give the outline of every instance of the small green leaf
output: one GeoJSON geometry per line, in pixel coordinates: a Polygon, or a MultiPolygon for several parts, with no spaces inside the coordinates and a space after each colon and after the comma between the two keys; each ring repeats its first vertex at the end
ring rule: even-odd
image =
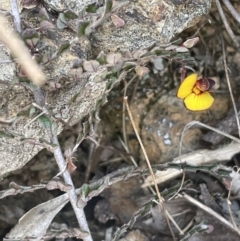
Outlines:
{"type": "Polygon", "coordinates": [[[38,43],[40,39],[40,37],[36,30],[34,29],[27,29],[23,31],[22,36],[23,39],[27,45],[31,48],[35,48],[38,43]]]}
{"type": "Polygon", "coordinates": [[[66,11],[64,14],[65,18],[69,20],[73,20],[78,18],[77,14],[70,10],[66,11]]]}
{"type": "Polygon", "coordinates": [[[88,184],[84,184],[81,189],[82,189],[82,193],[83,193],[86,198],[87,196],[90,192],[91,191],[89,185],[88,184]]]}
{"type": "Polygon", "coordinates": [[[61,44],[57,53],[58,57],[60,55],[70,47],[70,43],[68,42],[64,42],[66,43],[61,44]]]}
{"type": "Polygon", "coordinates": [[[81,189],[81,194],[80,194],[78,199],[77,202],[77,206],[80,208],[84,208],[86,206],[87,202],[87,198],[86,198],[90,191],[90,188],[88,184],[83,184],[82,188],[81,189]]]}
{"type": "Polygon", "coordinates": [[[0,139],[1,137],[6,138],[14,138],[14,136],[10,134],[3,131],[0,131],[0,139]]]}
{"type": "Polygon", "coordinates": [[[23,110],[25,111],[20,111],[17,113],[17,117],[28,117],[29,115],[29,114],[28,110],[23,110]]]}
{"type": "Polygon", "coordinates": [[[109,13],[112,9],[113,4],[112,0],[108,0],[110,1],[107,1],[106,11],[105,12],[106,14],[109,13]]]}
{"type": "Polygon", "coordinates": [[[86,8],[86,12],[91,13],[96,13],[97,9],[95,2],[94,4],[87,5],[89,6],[86,8]]]}
{"type": "Polygon", "coordinates": [[[51,149],[51,148],[54,149],[58,147],[58,145],[53,143],[49,142],[43,138],[39,138],[39,142],[43,144],[46,148],[51,149]]]}
{"type": "Polygon", "coordinates": [[[58,133],[58,124],[55,122],[53,122],[52,125],[52,133],[55,135],[59,134],[58,133]]]}
{"type": "Polygon", "coordinates": [[[105,52],[100,52],[100,53],[97,57],[96,59],[101,65],[106,64],[107,64],[106,56],[107,55],[103,53],[105,52]]]}
{"type": "Polygon", "coordinates": [[[158,56],[162,55],[163,51],[158,49],[156,51],[155,49],[155,54],[158,56]]]}
{"type": "Polygon", "coordinates": [[[57,27],[62,30],[63,29],[69,27],[67,25],[67,21],[65,17],[64,13],[60,13],[57,20],[57,27]]]}
{"type": "Polygon", "coordinates": [[[52,122],[48,116],[44,115],[43,115],[38,118],[38,119],[40,123],[45,127],[43,128],[50,129],[51,129],[52,123],[52,122]]]}
{"type": "Polygon", "coordinates": [[[224,168],[220,168],[217,170],[217,174],[218,174],[223,177],[227,178],[231,178],[230,174],[232,173],[232,170],[222,169],[224,168]]]}
{"type": "Polygon", "coordinates": [[[77,34],[78,32],[78,37],[84,36],[85,34],[85,30],[89,24],[89,22],[80,22],[78,25],[78,29],[77,34]]]}
{"type": "Polygon", "coordinates": [[[36,112],[36,108],[35,107],[31,107],[29,111],[29,117],[32,117],[36,112]]]}
{"type": "Polygon", "coordinates": [[[135,62],[125,62],[123,66],[123,69],[128,70],[129,70],[137,66],[137,63],[135,62]]]}

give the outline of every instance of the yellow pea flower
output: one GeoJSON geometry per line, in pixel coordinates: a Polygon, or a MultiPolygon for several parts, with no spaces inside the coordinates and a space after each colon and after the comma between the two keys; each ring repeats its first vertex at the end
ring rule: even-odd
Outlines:
{"type": "Polygon", "coordinates": [[[200,76],[198,78],[197,73],[193,73],[184,79],[179,88],[177,93],[177,97],[181,99],[184,99],[184,101],[186,108],[192,111],[198,111],[205,110],[211,107],[214,101],[214,99],[208,91],[210,90],[215,83],[212,79],[207,78],[200,76]]]}

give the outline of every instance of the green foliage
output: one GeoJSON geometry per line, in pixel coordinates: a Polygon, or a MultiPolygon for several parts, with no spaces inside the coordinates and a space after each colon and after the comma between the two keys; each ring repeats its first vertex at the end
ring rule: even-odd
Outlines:
{"type": "Polygon", "coordinates": [[[57,21],[57,25],[58,29],[63,30],[63,29],[68,27],[67,24],[67,20],[64,14],[65,13],[59,13],[59,15],[57,21]]]}
{"type": "Polygon", "coordinates": [[[84,22],[85,21],[81,22],[78,24],[78,28],[77,33],[78,33],[78,37],[84,36],[85,35],[85,31],[87,27],[89,24],[90,23],[86,21],[84,22]]]}
{"type": "Polygon", "coordinates": [[[68,42],[64,42],[66,43],[62,43],[58,50],[57,55],[59,56],[60,55],[65,51],[69,49],[70,45],[70,43],[68,42]]]}
{"type": "Polygon", "coordinates": [[[86,12],[91,13],[96,13],[97,9],[95,2],[94,4],[88,5],[87,9],[86,7],[86,12]]]}
{"type": "Polygon", "coordinates": [[[14,136],[9,133],[2,131],[0,131],[0,139],[1,137],[4,138],[14,138],[14,136]]]}
{"type": "Polygon", "coordinates": [[[38,119],[38,121],[42,124],[44,128],[49,130],[50,128],[51,130],[52,125],[52,121],[51,120],[48,116],[44,115],[41,115],[38,119]]]}

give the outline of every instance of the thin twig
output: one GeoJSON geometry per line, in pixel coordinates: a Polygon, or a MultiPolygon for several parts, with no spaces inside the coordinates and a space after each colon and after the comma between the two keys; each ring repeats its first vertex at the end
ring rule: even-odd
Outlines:
{"type": "Polygon", "coordinates": [[[12,13],[14,19],[14,23],[17,31],[20,33],[21,33],[21,21],[19,12],[17,0],[10,0],[11,5],[12,13]]]}
{"type": "MultiPolygon", "coordinates": [[[[71,185],[72,187],[70,191],[68,191],[69,199],[70,201],[78,221],[80,228],[85,231],[89,233],[89,235],[82,240],[87,241],[93,241],[88,225],[85,214],[83,208],[78,208],[77,205],[77,196],[75,188],[70,174],[66,168],[65,172],[63,172],[63,178],[65,182],[67,185],[71,185]]],[[[64,169],[66,165],[66,161],[61,150],[57,137],[56,135],[52,136],[52,142],[57,145],[57,147],[53,152],[60,171],[64,169]]]]}
{"type": "Polygon", "coordinates": [[[42,189],[46,187],[46,184],[38,184],[30,186],[21,186],[15,183],[16,182],[11,182],[9,185],[10,188],[6,190],[0,191],[0,199],[4,198],[8,196],[14,195],[21,194],[28,192],[32,192],[38,190],[38,189],[42,189]]]}
{"type": "MultiPolygon", "coordinates": [[[[234,227],[231,223],[216,212],[210,208],[203,204],[198,201],[187,194],[184,193],[183,197],[188,201],[201,209],[217,219],[223,224],[228,227],[232,230],[238,233],[239,236],[240,234],[239,230],[234,228],[234,227]]],[[[182,197],[182,195],[178,195],[181,197],[182,197]]]]}
{"type": "MultiPolygon", "coordinates": [[[[123,147],[127,153],[128,154],[130,154],[129,150],[127,146],[121,138],[119,135],[118,138],[123,147]]],[[[131,154],[130,156],[129,156],[131,161],[135,167],[139,167],[138,166],[135,160],[131,154]]]]}
{"type": "Polygon", "coordinates": [[[219,0],[215,0],[215,2],[216,4],[221,18],[228,33],[231,38],[235,44],[237,48],[239,48],[239,44],[238,41],[226,19],[225,15],[223,11],[220,3],[219,0]]]}
{"type": "MultiPolygon", "coordinates": [[[[235,176],[234,176],[230,184],[230,185],[227,198],[227,202],[228,208],[232,223],[233,223],[235,229],[237,229],[240,234],[240,230],[239,230],[233,217],[232,211],[230,207],[230,200],[232,185],[234,181],[235,176]]],[[[237,174],[239,174],[240,169],[237,167],[237,174]]]]}
{"type": "Polygon", "coordinates": [[[175,194],[171,197],[167,200],[169,201],[176,197],[181,190],[183,186],[185,179],[185,173],[183,170],[183,174],[181,184],[179,188],[175,194]]]}
{"type": "MultiPolygon", "coordinates": [[[[123,100],[122,113],[122,128],[123,136],[123,140],[127,148],[128,148],[128,145],[126,131],[126,105],[125,105],[123,100]]],[[[122,96],[126,96],[127,90],[127,86],[125,78],[124,81],[124,95],[122,96]]]]}
{"type": "MultiPolygon", "coordinates": [[[[125,150],[129,155],[130,153],[128,143],[126,131],[126,106],[124,101],[123,100],[122,113],[122,125],[123,131],[122,129],[123,135],[123,141],[119,136],[119,139],[125,150]]],[[[122,96],[126,96],[127,94],[127,90],[129,86],[137,76],[137,74],[136,73],[128,83],[127,83],[124,78],[124,95],[122,96]]],[[[135,160],[131,154],[130,157],[130,158],[132,162],[135,167],[139,167],[138,166],[135,160]]],[[[149,185],[149,189],[153,195],[156,195],[156,193],[152,187],[150,186],[149,185]]],[[[145,181],[145,178],[142,179],[145,181]]]]}
{"type": "Polygon", "coordinates": [[[140,137],[137,130],[133,117],[131,113],[130,108],[128,104],[127,97],[124,97],[124,99],[128,113],[129,117],[130,117],[131,123],[135,132],[136,135],[139,143],[143,152],[145,158],[151,175],[153,180],[156,191],[159,201],[160,204],[165,215],[166,219],[166,220],[168,224],[169,229],[173,238],[173,240],[176,240],[175,236],[171,227],[169,220],[169,214],[166,209],[163,203],[163,199],[158,188],[153,171],[149,160],[147,154],[140,137]]]}
{"type": "Polygon", "coordinates": [[[229,1],[230,0],[222,0],[225,5],[228,9],[229,11],[239,24],[240,24],[240,15],[229,1]]]}
{"type": "Polygon", "coordinates": [[[240,139],[240,124],[239,120],[238,113],[235,102],[233,95],[230,81],[229,77],[227,64],[226,59],[226,55],[224,41],[222,34],[223,33],[220,33],[221,37],[222,47],[223,58],[224,68],[226,76],[228,87],[230,94],[231,100],[232,102],[235,115],[238,128],[239,137],[240,139]]]}
{"type": "Polygon", "coordinates": [[[188,231],[190,228],[194,226],[195,221],[195,217],[193,217],[191,221],[187,224],[187,226],[183,229],[184,233],[188,231]]]}
{"type": "MultiPolygon", "coordinates": [[[[183,232],[175,221],[166,209],[165,211],[165,216],[167,213],[167,215],[172,222],[178,230],[181,235],[185,234],[183,232]]],[[[152,201],[159,205],[160,203],[155,200],[152,201]]]]}
{"type": "Polygon", "coordinates": [[[44,114],[46,114],[44,111],[42,112],[31,120],[23,127],[25,129],[32,123],[37,119],[44,114]]]}
{"type": "MultiPolygon", "coordinates": [[[[126,145],[120,137],[118,137],[119,140],[127,153],[130,154],[128,147],[126,145]]],[[[135,167],[139,167],[138,166],[135,160],[131,154],[130,157],[130,158],[132,162],[135,167]]],[[[150,185],[149,188],[152,194],[155,195],[156,195],[156,193],[150,185]]],[[[144,176],[143,178],[142,178],[144,182],[145,180],[144,176]]]]}
{"type": "Polygon", "coordinates": [[[190,129],[194,124],[195,126],[195,124],[206,128],[222,135],[229,138],[234,141],[238,143],[240,143],[240,140],[237,138],[233,136],[219,130],[215,128],[205,124],[198,121],[192,121],[188,123],[184,128],[181,135],[179,149],[179,159],[181,160],[182,145],[185,132],[186,132],[186,130],[190,129]]]}
{"type": "Polygon", "coordinates": [[[132,83],[138,75],[136,74],[135,74],[128,83],[124,83],[126,84],[124,87],[124,91],[125,95],[123,96],[126,96],[126,92],[128,88],[132,83]]]}

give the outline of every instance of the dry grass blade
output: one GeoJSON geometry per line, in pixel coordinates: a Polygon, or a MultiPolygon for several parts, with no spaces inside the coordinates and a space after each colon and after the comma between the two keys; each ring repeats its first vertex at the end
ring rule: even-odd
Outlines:
{"type": "MultiPolygon", "coordinates": [[[[185,162],[191,165],[195,166],[213,163],[214,162],[219,162],[228,160],[232,158],[235,154],[239,152],[240,147],[240,143],[232,143],[228,145],[215,150],[199,150],[192,153],[186,154],[181,156],[181,159],[180,157],[174,158],[173,163],[180,163],[185,162]]],[[[171,168],[169,168],[165,171],[157,171],[155,175],[156,179],[156,182],[159,184],[174,178],[182,174],[184,170],[179,170],[171,168]]],[[[145,182],[142,186],[142,187],[146,187],[153,184],[151,177],[147,177],[145,182]]]]}
{"type": "Polygon", "coordinates": [[[138,140],[142,150],[148,166],[149,170],[151,174],[152,180],[153,180],[157,195],[163,211],[164,211],[165,215],[168,225],[169,228],[173,238],[173,240],[176,240],[175,236],[172,229],[170,225],[169,218],[170,215],[169,214],[164,206],[163,202],[163,198],[162,198],[156,182],[155,177],[146,152],[140,137],[138,133],[137,129],[135,125],[135,123],[128,104],[127,97],[124,97],[124,100],[127,108],[128,114],[130,118],[133,128],[138,140]]]}
{"type": "Polygon", "coordinates": [[[11,52],[17,60],[17,61],[22,67],[27,76],[32,82],[38,86],[40,86],[44,84],[46,80],[45,76],[42,71],[40,67],[37,64],[32,58],[27,48],[24,44],[23,42],[12,29],[10,29],[8,24],[6,18],[2,16],[0,16],[0,41],[1,41],[9,48],[11,52]]]}
{"type": "Polygon", "coordinates": [[[73,209],[74,211],[80,227],[83,230],[89,233],[90,234],[82,239],[85,241],[91,241],[93,240],[91,235],[87,221],[85,215],[84,211],[82,208],[78,208],[77,205],[77,196],[75,188],[70,174],[68,170],[66,169],[65,168],[66,161],[63,156],[63,154],[60,148],[59,142],[58,141],[57,136],[53,136],[52,138],[52,142],[58,146],[56,147],[58,148],[54,149],[54,156],[61,172],[61,170],[65,169],[65,170],[62,175],[64,180],[66,184],[71,186],[73,188],[67,192],[73,209]]]}

